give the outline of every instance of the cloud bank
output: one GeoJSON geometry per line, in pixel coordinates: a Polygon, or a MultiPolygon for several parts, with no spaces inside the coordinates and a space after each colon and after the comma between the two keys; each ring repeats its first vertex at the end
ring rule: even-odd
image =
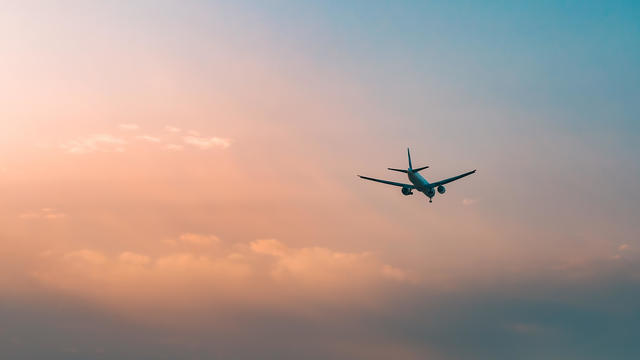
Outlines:
{"type": "Polygon", "coordinates": [[[358,253],[342,252],[320,247],[293,248],[276,239],[261,239],[245,243],[226,244],[214,235],[185,233],[165,244],[166,250],[163,254],[153,255],[127,251],[111,254],[94,249],[81,249],[62,252],[46,251],[40,255],[38,268],[32,271],[33,276],[43,287],[90,300],[128,313],[135,310],[154,317],[161,316],[156,312],[148,312],[153,308],[170,308],[176,311],[190,312],[211,303],[243,305],[250,307],[297,306],[285,300],[290,297],[304,299],[304,303],[335,304],[356,303],[360,301],[371,302],[370,298],[383,297],[383,289],[394,283],[406,283],[409,279],[409,272],[385,263],[369,252],[358,253]],[[343,294],[336,299],[336,293],[343,294]]]}

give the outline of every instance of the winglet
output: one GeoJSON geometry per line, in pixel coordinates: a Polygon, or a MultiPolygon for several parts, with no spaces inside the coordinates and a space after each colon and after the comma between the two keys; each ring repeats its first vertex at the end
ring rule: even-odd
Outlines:
{"type": "Polygon", "coordinates": [[[412,166],[410,153],[410,149],[408,147],[407,149],[408,159],[409,169],[412,170],[412,166]]]}

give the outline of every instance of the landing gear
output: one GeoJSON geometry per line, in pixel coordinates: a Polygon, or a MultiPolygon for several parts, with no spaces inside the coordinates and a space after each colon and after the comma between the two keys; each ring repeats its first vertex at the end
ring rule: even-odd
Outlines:
{"type": "Polygon", "coordinates": [[[429,203],[432,203],[432,198],[429,198],[429,203]]]}

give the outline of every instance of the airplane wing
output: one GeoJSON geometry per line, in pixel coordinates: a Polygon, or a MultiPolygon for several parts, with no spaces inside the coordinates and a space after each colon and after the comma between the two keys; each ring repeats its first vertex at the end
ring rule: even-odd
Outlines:
{"type": "Polygon", "coordinates": [[[358,175],[361,178],[368,180],[382,183],[397,186],[402,187],[406,187],[411,189],[415,189],[415,185],[401,183],[384,180],[377,179],[358,175]]]}
{"type": "Polygon", "coordinates": [[[430,186],[435,187],[446,184],[450,182],[454,181],[463,177],[465,177],[472,174],[476,172],[476,170],[474,170],[460,175],[443,180],[429,184],[430,186]]]}

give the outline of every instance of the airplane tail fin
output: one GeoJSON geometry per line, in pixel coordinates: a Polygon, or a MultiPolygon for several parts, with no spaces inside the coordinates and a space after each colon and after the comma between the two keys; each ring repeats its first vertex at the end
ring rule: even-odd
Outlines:
{"type": "MultiPolygon", "coordinates": [[[[425,166],[414,169],[412,166],[411,156],[410,154],[410,150],[411,149],[407,148],[408,159],[409,169],[408,171],[411,172],[418,172],[425,169],[429,168],[429,166],[425,166]]],[[[406,171],[395,169],[389,168],[389,170],[399,171],[407,173],[407,171],[406,171]]]]}

